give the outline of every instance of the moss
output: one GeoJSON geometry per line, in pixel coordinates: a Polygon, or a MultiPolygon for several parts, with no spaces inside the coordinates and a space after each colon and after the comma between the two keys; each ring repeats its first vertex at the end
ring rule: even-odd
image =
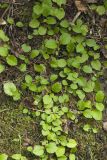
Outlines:
{"type": "Polygon", "coordinates": [[[22,110],[17,103],[15,103],[9,99],[7,98],[3,103],[3,99],[1,100],[0,101],[0,152],[2,153],[6,153],[10,155],[13,153],[19,153],[25,149],[27,145],[33,144],[36,140],[36,138],[35,138],[37,133],[35,124],[29,116],[25,115],[23,115],[22,110]]]}

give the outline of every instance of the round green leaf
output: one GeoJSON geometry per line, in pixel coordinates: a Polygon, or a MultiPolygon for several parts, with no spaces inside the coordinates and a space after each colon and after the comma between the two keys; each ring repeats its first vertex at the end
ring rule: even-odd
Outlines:
{"type": "Polygon", "coordinates": [[[91,64],[92,68],[98,71],[102,70],[101,69],[101,64],[99,60],[95,60],[91,62],[91,64]]]}
{"type": "Polygon", "coordinates": [[[6,58],[7,63],[11,66],[16,66],[17,64],[17,58],[16,57],[12,55],[8,55],[6,58]]]}
{"type": "Polygon", "coordinates": [[[74,154],[70,154],[69,156],[69,160],[75,160],[76,158],[74,154]]]}
{"type": "Polygon", "coordinates": [[[40,22],[36,19],[32,19],[29,24],[30,27],[33,28],[38,28],[40,24],[40,22]]]}
{"type": "Polygon", "coordinates": [[[56,93],[60,92],[62,90],[62,86],[61,83],[57,82],[53,84],[52,87],[52,91],[56,93]]]}
{"type": "Polygon", "coordinates": [[[67,64],[65,59],[59,59],[58,62],[58,67],[63,68],[67,65],[65,64],[67,64]]]}
{"type": "Polygon", "coordinates": [[[94,109],[96,110],[93,110],[91,114],[94,119],[97,120],[102,120],[102,112],[98,110],[94,109]]]}
{"type": "Polygon", "coordinates": [[[68,144],[67,142],[67,147],[70,148],[75,148],[77,146],[77,142],[73,139],[69,139],[68,144]]]}
{"type": "Polygon", "coordinates": [[[4,82],[3,88],[4,86],[4,91],[7,95],[12,96],[13,96],[14,92],[17,90],[15,84],[12,82],[6,82],[5,84],[4,82]]]}
{"type": "Polygon", "coordinates": [[[97,110],[102,111],[104,110],[104,105],[101,103],[96,103],[95,105],[97,110]]]}
{"type": "Polygon", "coordinates": [[[51,142],[47,144],[46,147],[46,151],[51,154],[51,153],[55,153],[57,149],[56,143],[55,142],[51,142]]]}
{"type": "Polygon", "coordinates": [[[39,35],[45,35],[47,30],[48,29],[42,26],[40,26],[38,30],[39,35]]]}
{"type": "Polygon", "coordinates": [[[60,37],[60,44],[65,45],[69,44],[69,43],[71,39],[71,35],[68,33],[63,33],[60,37]]]}
{"type": "Polygon", "coordinates": [[[83,71],[86,73],[92,73],[93,72],[91,66],[87,65],[83,66],[83,71]]]}
{"type": "Polygon", "coordinates": [[[48,39],[50,40],[46,40],[45,45],[47,48],[52,49],[56,49],[57,47],[57,42],[53,39],[48,39]]]}
{"type": "Polygon", "coordinates": [[[50,104],[52,102],[52,98],[48,95],[45,95],[43,98],[44,105],[45,104],[50,104]]]}
{"type": "Polygon", "coordinates": [[[0,48],[0,56],[5,57],[8,55],[8,48],[4,46],[3,46],[1,47],[0,48]]]}
{"type": "Polygon", "coordinates": [[[35,154],[37,156],[42,156],[44,153],[44,147],[39,145],[35,145],[33,150],[33,154],[35,154]]]}
{"type": "Polygon", "coordinates": [[[58,148],[57,146],[56,155],[58,157],[60,157],[64,155],[65,153],[65,147],[61,146],[59,146],[58,148]]]}
{"type": "Polygon", "coordinates": [[[95,100],[98,102],[102,102],[104,99],[104,92],[103,91],[99,91],[96,93],[95,100]]]}
{"type": "Polygon", "coordinates": [[[26,53],[31,51],[31,47],[29,45],[25,44],[23,44],[22,47],[23,51],[26,53]]]}

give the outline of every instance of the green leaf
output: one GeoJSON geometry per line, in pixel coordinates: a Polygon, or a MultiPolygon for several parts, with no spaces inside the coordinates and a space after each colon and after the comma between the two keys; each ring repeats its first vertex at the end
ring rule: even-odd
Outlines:
{"type": "Polygon", "coordinates": [[[51,154],[56,152],[57,148],[57,147],[55,142],[51,142],[47,144],[46,147],[46,151],[51,154]]]}
{"type": "Polygon", "coordinates": [[[13,96],[17,89],[16,88],[15,84],[12,82],[6,82],[5,84],[4,82],[4,86],[3,84],[5,94],[10,95],[8,96],[13,96]]]}
{"type": "Polygon", "coordinates": [[[101,103],[96,103],[95,106],[97,110],[102,111],[104,110],[104,105],[101,103]]]}
{"type": "Polygon", "coordinates": [[[63,156],[58,158],[58,160],[67,160],[67,158],[64,154],[63,156]]]}
{"type": "Polygon", "coordinates": [[[48,24],[53,24],[51,25],[56,24],[56,19],[53,17],[47,17],[46,21],[45,19],[44,21],[48,24]]]}
{"type": "Polygon", "coordinates": [[[8,156],[5,154],[0,154],[0,160],[7,160],[8,156]]]}
{"type": "Polygon", "coordinates": [[[45,26],[40,26],[38,30],[39,35],[45,35],[46,34],[47,28],[43,27],[45,26]]]}
{"type": "Polygon", "coordinates": [[[87,109],[84,111],[83,112],[84,117],[88,118],[92,118],[92,111],[89,109],[87,109]]]}
{"type": "Polygon", "coordinates": [[[34,6],[33,9],[33,13],[35,13],[37,15],[41,15],[43,11],[43,8],[41,4],[38,4],[34,6]]]}
{"type": "Polygon", "coordinates": [[[64,155],[65,153],[65,147],[61,146],[59,146],[58,148],[57,146],[56,155],[58,157],[60,157],[64,155]]]}
{"type": "Polygon", "coordinates": [[[69,26],[69,22],[65,19],[61,21],[60,25],[61,27],[68,28],[69,26]]]}
{"type": "Polygon", "coordinates": [[[21,23],[20,21],[16,23],[16,26],[20,28],[22,28],[24,26],[22,22],[21,23]]]}
{"type": "Polygon", "coordinates": [[[54,9],[54,16],[56,17],[60,20],[65,16],[65,12],[63,8],[59,8],[57,9],[58,8],[54,9]]]}
{"type": "Polygon", "coordinates": [[[69,160],[75,160],[76,158],[74,154],[70,154],[69,156],[69,160]]]}
{"type": "Polygon", "coordinates": [[[5,66],[2,64],[0,64],[0,73],[1,73],[5,70],[5,66]]]}
{"type": "Polygon", "coordinates": [[[33,79],[32,78],[28,73],[25,77],[25,79],[26,83],[31,84],[33,79]]]}
{"type": "Polygon", "coordinates": [[[84,52],[84,48],[83,44],[79,43],[76,47],[76,51],[79,53],[83,53],[84,52]]]}
{"type": "Polygon", "coordinates": [[[56,93],[58,93],[62,90],[62,86],[61,83],[57,82],[53,84],[52,87],[52,91],[56,93]]]}
{"type": "Polygon", "coordinates": [[[48,95],[45,95],[43,98],[44,105],[45,103],[46,105],[51,103],[52,102],[52,98],[48,95]]]}
{"type": "Polygon", "coordinates": [[[92,117],[96,120],[102,120],[102,112],[96,109],[91,112],[92,117]]]}
{"type": "Polygon", "coordinates": [[[40,22],[36,19],[32,19],[29,24],[30,27],[33,28],[38,28],[40,24],[40,22]]]}
{"type": "Polygon", "coordinates": [[[85,97],[85,93],[81,90],[76,90],[76,93],[81,100],[83,100],[85,97]]]}
{"type": "Polygon", "coordinates": [[[19,66],[19,70],[22,72],[25,72],[26,70],[26,64],[24,63],[19,66]]]}
{"type": "Polygon", "coordinates": [[[50,49],[56,49],[57,47],[57,42],[53,39],[48,39],[50,40],[46,40],[45,44],[45,48],[46,47],[50,49]]]}
{"type": "Polygon", "coordinates": [[[84,86],[83,90],[88,93],[93,91],[95,87],[95,82],[94,82],[90,80],[88,81],[87,82],[85,86],[84,86]]]}
{"type": "Polygon", "coordinates": [[[92,68],[98,71],[102,70],[101,69],[101,64],[99,60],[95,60],[91,62],[91,64],[92,68]]]}
{"type": "Polygon", "coordinates": [[[22,158],[21,154],[13,154],[12,157],[12,159],[19,160],[21,160],[21,156],[22,158]]]}
{"type": "Polygon", "coordinates": [[[92,73],[93,72],[91,66],[87,65],[83,66],[83,71],[86,73],[92,73]]]}
{"type": "Polygon", "coordinates": [[[3,30],[0,30],[0,39],[5,42],[9,41],[9,39],[5,34],[3,30]]]}
{"type": "Polygon", "coordinates": [[[39,64],[41,65],[34,64],[34,70],[37,72],[44,72],[46,70],[46,66],[45,68],[44,64],[39,64]]]}
{"type": "Polygon", "coordinates": [[[71,35],[68,33],[63,33],[60,37],[60,44],[65,45],[69,44],[71,39],[71,35]]]}
{"type": "Polygon", "coordinates": [[[65,59],[59,59],[58,62],[58,67],[63,68],[67,65],[65,64],[67,64],[65,59]]]}
{"type": "Polygon", "coordinates": [[[25,44],[22,45],[22,50],[26,53],[31,51],[31,47],[29,45],[25,44]]]}
{"type": "Polygon", "coordinates": [[[77,146],[77,142],[73,139],[69,139],[68,144],[67,142],[67,147],[70,148],[75,148],[77,146]]]}
{"type": "Polygon", "coordinates": [[[87,132],[89,132],[89,131],[91,128],[92,127],[88,124],[86,124],[85,126],[84,124],[83,130],[87,132]]]}
{"type": "Polygon", "coordinates": [[[35,49],[31,51],[30,58],[33,59],[39,55],[40,51],[35,49]]]}
{"type": "Polygon", "coordinates": [[[17,58],[13,55],[8,55],[6,58],[6,62],[7,60],[8,65],[12,66],[16,66],[17,64],[17,58]]]}
{"type": "Polygon", "coordinates": [[[87,39],[86,42],[87,46],[92,47],[94,47],[96,45],[96,41],[93,39],[87,39]]]}
{"type": "Polygon", "coordinates": [[[54,74],[53,73],[50,77],[50,79],[52,82],[56,80],[58,77],[58,75],[54,74]]]}
{"type": "Polygon", "coordinates": [[[104,98],[104,92],[103,91],[99,91],[96,93],[95,100],[98,102],[103,102],[104,98]]]}
{"type": "Polygon", "coordinates": [[[35,145],[33,150],[33,154],[37,155],[35,156],[40,156],[44,155],[44,147],[39,145],[35,145]]]}
{"type": "Polygon", "coordinates": [[[60,6],[63,4],[66,4],[66,0],[51,0],[56,3],[60,6]]]}
{"type": "Polygon", "coordinates": [[[103,5],[99,5],[96,10],[96,12],[100,15],[104,15],[106,10],[105,11],[105,7],[103,5]]]}
{"type": "Polygon", "coordinates": [[[8,55],[8,48],[6,46],[2,46],[1,48],[0,46],[0,56],[5,57],[8,55]]]}

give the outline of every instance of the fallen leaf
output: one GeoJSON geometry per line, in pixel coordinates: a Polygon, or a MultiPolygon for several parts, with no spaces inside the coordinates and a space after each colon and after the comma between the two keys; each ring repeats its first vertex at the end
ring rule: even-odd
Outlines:
{"type": "Polygon", "coordinates": [[[79,11],[84,12],[88,10],[88,8],[86,6],[85,2],[84,2],[81,0],[75,0],[75,4],[78,10],[79,11]]]}

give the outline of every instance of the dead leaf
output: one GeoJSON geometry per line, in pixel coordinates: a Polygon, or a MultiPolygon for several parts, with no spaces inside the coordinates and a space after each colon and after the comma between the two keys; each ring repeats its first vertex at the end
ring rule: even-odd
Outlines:
{"type": "Polygon", "coordinates": [[[6,25],[6,21],[4,19],[0,19],[0,25],[6,25]]]}
{"type": "Polygon", "coordinates": [[[88,10],[88,9],[84,1],[80,0],[75,0],[75,4],[78,10],[79,11],[84,12],[88,10]]]}

